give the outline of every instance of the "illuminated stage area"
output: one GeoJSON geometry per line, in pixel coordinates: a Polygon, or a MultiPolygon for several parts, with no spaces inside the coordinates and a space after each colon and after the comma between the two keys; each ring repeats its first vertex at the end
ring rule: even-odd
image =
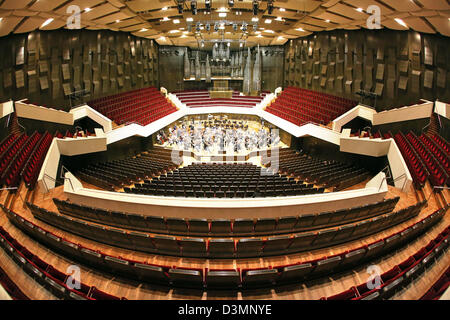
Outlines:
{"type": "Polygon", "coordinates": [[[163,129],[156,134],[156,138],[155,145],[174,150],[192,152],[196,157],[227,156],[248,156],[249,154],[269,149],[288,147],[289,142],[286,136],[280,137],[281,130],[259,118],[254,116],[230,115],[223,114],[219,115],[206,115],[185,117],[163,129]]]}

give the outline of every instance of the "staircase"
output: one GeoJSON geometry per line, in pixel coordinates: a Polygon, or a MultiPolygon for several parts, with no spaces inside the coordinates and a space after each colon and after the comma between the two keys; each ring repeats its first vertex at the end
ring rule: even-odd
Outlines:
{"type": "Polygon", "coordinates": [[[18,118],[16,112],[15,112],[11,114],[10,123],[8,129],[10,134],[20,135],[22,132],[20,125],[19,127],[18,118]]]}
{"type": "Polygon", "coordinates": [[[427,130],[426,133],[428,136],[432,136],[435,134],[439,134],[440,129],[439,122],[439,121],[436,114],[433,112],[430,118],[430,125],[429,125],[427,130]]]}

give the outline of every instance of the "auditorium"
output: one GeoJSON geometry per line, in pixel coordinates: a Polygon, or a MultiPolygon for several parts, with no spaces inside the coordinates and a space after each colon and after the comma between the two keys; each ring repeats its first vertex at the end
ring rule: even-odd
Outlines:
{"type": "Polygon", "coordinates": [[[177,313],[186,316],[254,315],[275,314],[278,300],[308,300],[326,304],[330,300],[450,300],[450,257],[448,245],[450,234],[450,2],[446,0],[0,0],[0,300],[183,300],[177,313]],[[190,304],[186,301],[233,300],[233,304],[216,307],[190,304]]]}

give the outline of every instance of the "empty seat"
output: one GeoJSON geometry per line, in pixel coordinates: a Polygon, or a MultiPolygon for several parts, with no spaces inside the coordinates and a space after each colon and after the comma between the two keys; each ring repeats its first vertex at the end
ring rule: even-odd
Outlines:
{"type": "Polygon", "coordinates": [[[262,254],[263,240],[260,238],[245,238],[243,239],[239,239],[237,242],[236,249],[236,253],[238,258],[247,257],[258,257],[262,254]]]}
{"type": "Polygon", "coordinates": [[[295,228],[295,229],[300,231],[303,230],[307,230],[312,228],[315,222],[316,216],[315,214],[305,214],[298,217],[297,225],[296,223],[295,228]]]}
{"type": "Polygon", "coordinates": [[[167,228],[170,234],[187,234],[188,232],[188,226],[185,220],[180,218],[167,218],[166,220],[167,224],[167,228]]]}
{"type": "Polygon", "coordinates": [[[235,219],[233,223],[232,230],[233,234],[240,235],[248,235],[253,233],[254,231],[254,223],[253,219],[235,219]]]}
{"type": "Polygon", "coordinates": [[[182,256],[187,257],[206,257],[207,253],[206,241],[204,239],[198,238],[183,238],[180,240],[180,244],[182,252],[182,256]]]}
{"type": "Polygon", "coordinates": [[[145,216],[145,223],[148,228],[149,231],[157,233],[165,233],[167,229],[166,224],[163,217],[159,216],[145,216]]]}
{"type": "Polygon", "coordinates": [[[362,248],[358,249],[356,249],[349,252],[344,255],[344,258],[342,264],[344,264],[349,267],[349,266],[356,265],[363,259],[366,253],[366,249],[362,248]]]}
{"type": "Polygon", "coordinates": [[[134,270],[139,280],[146,282],[167,285],[169,284],[169,279],[165,273],[163,268],[159,266],[148,265],[148,264],[135,263],[133,271],[134,270]]]}
{"type": "Polygon", "coordinates": [[[202,273],[198,270],[184,269],[174,269],[170,268],[168,272],[169,277],[171,282],[173,286],[190,288],[203,289],[203,277],[202,273]]]}
{"type": "Polygon", "coordinates": [[[222,235],[230,235],[231,233],[231,221],[227,219],[215,219],[211,221],[211,234],[215,236],[222,235]]]}
{"type": "Polygon", "coordinates": [[[189,229],[189,233],[193,234],[197,234],[206,235],[209,233],[209,224],[207,220],[205,219],[191,219],[188,221],[189,229]]]}
{"type": "Polygon", "coordinates": [[[339,231],[339,229],[335,228],[330,229],[322,230],[318,231],[317,236],[315,240],[312,244],[315,248],[319,247],[328,246],[332,244],[334,238],[339,231]]]}
{"type": "Polygon", "coordinates": [[[285,235],[282,235],[278,236],[268,237],[264,244],[263,251],[264,255],[283,255],[286,253],[287,249],[291,243],[292,240],[291,240],[290,236],[285,235]]]}
{"type": "Polygon", "coordinates": [[[288,216],[286,217],[282,217],[278,219],[276,227],[276,232],[284,233],[291,232],[294,228],[297,222],[297,217],[292,216],[288,216]]]}
{"type": "Polygon", "coordinates": [[[292,240],[292,242],[288,249],[288,252],[299,252],[310,249],[312,246],[312,244],[315,239],[317,235],[315,232],[304,232],[306,233],[301,233],[295,234],[292,240]]]}
{"type": "Polygon", "coordinates": [[[254,232],[257,233],[262,233],[264,234],[269,233],[269,234],[273,232],[275,229],[276,224],[276,220],[272,218],[258,218],[256,221],[254,228],[254,232]]]}
{"type": "Polygon", "coordinates": [[[260,270],[251,270],[245,272],[242,278],[242,283],[243,287],[249,288],[253,288],[257,287],[259,288],[270,287],[274,284],[278,277],[278,269],[262,269],[260,270]]]}
{"type": "Polygon", "coordinates": [[[239,272],[235,270],[220,270],[216,271],[212,270],[208,270],[206,274],[206,284],[208,288],[213,289],[217,288],[220,289],[237,289],[239,286],[241,281],[239,272]]]}
{"type": "Polygon", "coordinates": [[[169,236],[159,235],[155,235],[152,239],[158,252],[159,253],[165,255],[180,255],[180,248],[177,241],[175,237],[169,236]]]}
{"type": "Polygon", "coordinates": [[[341,256],[337,255],[338,256],[328,257],[320,260],[316,263],[317,265],[314,271],[316,275],[317,274],[328,274],[335,270],[337,268],[338,268],[342,260],[341,256]]]}
{"type": "Polygon", "coordinates": [[[148,234],[132,231],[134,232],[129,232],[128,236],[133,245],[135,250],[138,251],[151,252],[155,252],[156,248],[150,236],[148,234]]]}
{"type": "Polygon", "coordinates": [[[114,257],[106,255],[104,258],[106,266],[111,270],[114,275],[116,272],[121,275],[124,276],[134,275],[133,269],[130,265],[129,261],[114,257]]]}
{"type": "Polygon", "coordinates": [[[235,253],[235,245],[234,240],[230,239],[210,239],[208,245],[208,256],[211,258],[233,258],[235,253]]]}

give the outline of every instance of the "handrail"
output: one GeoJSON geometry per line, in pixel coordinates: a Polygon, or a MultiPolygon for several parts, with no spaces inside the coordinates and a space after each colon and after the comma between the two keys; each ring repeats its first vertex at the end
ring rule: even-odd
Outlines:
{"type": "Polygon", "coordinates": [[[432,114],[430,117],[430,121],[429,122],[426,126],[421,129],[421,134],[423,134],[425,129],[429,127],[431,125],[432,121],[432,114]]]}
{"type": "MultiPolygon", "coordinates": [[[[71,179],[70,179],[66,177],[61,176],[60,178],[65,179],[63,180],[68,180],[71,186],[73,192],[74,191],[75,191],[72,183],[71,179]]],[[[44,178],[47,178],[56,183],[57,181],[56,179],[52,177],[45,173],[44,174],[44,178]]],[[[46,183],[45,179],[42,179],[46,188],[46,193],[47,193],[51,190],[48,187],[47,183],[46,183]]]]}
{"type": "MultiPolygon", "coordinates": [[[[14,190],[18,191],[19,188],[17,187],[8,187],[4,188],[0,188],[0,191],[10,190],[14,190]]],[[[25,202],[23,198],[20,193],[19,191],[18,194],[21,199],[24,204],[25,202]]]]}
{"type": "MultiPolygon", "coordinates": [[[[429,200],[431,196],[434,192],[435,189],[448,190],[450,190],[450,187],[440,186],[434,186],[432,189],[432,190],[427,198],[427,203],[428,201],[429,200]]],[[[447,201],[446,205],[450,204],[447,201]]]]}

